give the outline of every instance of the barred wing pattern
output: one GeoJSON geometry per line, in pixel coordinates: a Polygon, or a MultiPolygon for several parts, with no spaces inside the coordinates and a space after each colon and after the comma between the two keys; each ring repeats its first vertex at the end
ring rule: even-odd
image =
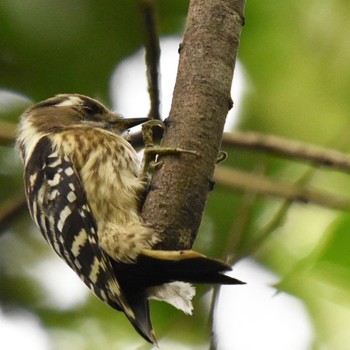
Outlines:
{"type": "Polygon", "coordinates": [[[132,310],[114,274],[111,260],[98,246],[97,228],[90,209],[78,175],[72,163],[68,157],[60,154],[58,150],[53,149],[49,136],[43,136],[37,144],[25,168],[25,184],[27,201],[30,213],[45,239],[62,259],[74,270],[88,287],[102,300],[114,308],[123,311],[141,335],[149,339],[150,329],[143,329],[149,319],[149,310],[143,310],[141,320],[145,321],[140,323],[140,312],[136,310],[137,316],[132,310]]]}

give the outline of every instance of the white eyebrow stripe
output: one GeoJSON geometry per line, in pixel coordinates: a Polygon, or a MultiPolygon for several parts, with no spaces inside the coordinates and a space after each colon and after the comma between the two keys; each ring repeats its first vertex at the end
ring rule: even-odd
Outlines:
{"type": "Polygon", "coordinates": [[[59,103],[58,103],[54,105],[58,107],[63,106],[69,106],[78,105],[82,103],[83,102],[80,97],[74,96],[69,96],[63,101],[59,103]]]}

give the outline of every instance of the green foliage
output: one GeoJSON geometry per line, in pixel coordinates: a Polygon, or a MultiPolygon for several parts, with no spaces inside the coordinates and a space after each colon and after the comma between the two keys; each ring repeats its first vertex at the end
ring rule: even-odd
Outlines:
{"type": "MultiPolygon", "coordinates": [[[[347,152],[349,148],[349,111],[350,52],[348,42],[350,27],[348,19],[350,4],[347,0],[298,2],[292,1],[264,1],[250,0],[246,6],[246,24],[243,29],[239,53],[239,58],[247,74],[248,90],[239,122],[239,129],[265,132],[337,148],[347,152]]],[[[197,248],[208,255],[222,257],[232,242],[232,235],[241,229],[242,240],[235,245],[235,253],[242,257],[254,250],[253,257],[280,276],[282,281],[276,287],[300,298],[306,305],[314,322],[317,332],[315,344],[323,344],[333,349],[350,348],[350,338],[341,337],[342,347],[338,347],[337,336],[343,332],[350,320],[349,304],[350,272],[350,214],[308,205],[292,204],[277,226],[256,246],[262,230],[275,216],[284,200],[256,196],[247,201],[247,194],[231,192],[217,184],[211,195],[196,244],[197,248]]],[[[4,0],[0,2],[0,88],[18,93],[36,101],[64,92],[77,92],[108,100],[110,76],[117,64],[142,46],[143,28],[136,0],[34,1],[4,0]]],[[[102,348],[118,349],[142,345],[127,320],[92,297],[84,304],[73,310],[59,310],[41,302],[45,297],[45,289],[33,280],[27,272],[50,254],[45,244],[34,233],[27,213],[0,236],[0,303],[15,309],[28,309],[38,315],[56,345],[55,349],[66,349],[68,344],[83,350],[102,348]]],[[[195,345],[207,343],[206,309],[198,297],[194,319],[186,317],[166,305],[152,304],[154,324],[158,333],[175,342],[195,345]]],[[[229,157],[225,165],[237,167],[250,171],[261,171],[277,180],[296,182],[307,171],[308,166],[257,153],[251,154],[245,151],[229,150],[229,157]]],[[[21,190],[21,167],[12,150],[7,147],[0,147],[0,198],[2,202],[21,190]]],[[[181,33],[189,1],[171,0],[158,0],[160,32],[165,35],[181,33]]],[[[349,197],[350,182],[348,176],[324,170],[317,170],[311,184],[318,188],[349,197]]],[[[17,106],[0,112],[1,121],[16,121],[24,101],[17,106]]]]}
{"type": "Polygon", "coordinates": [[[345,292],[350,289],[350,257],[349,253],[350,239],[348,232],[350,225],[350,217],[349,213],[345,213],[338,218],[331,226],[326,233],[321,245],[319,254],[316,261],[315,266],[318,272],[325,275],[325,279],[339,288],[343,289],[345,292]]]}

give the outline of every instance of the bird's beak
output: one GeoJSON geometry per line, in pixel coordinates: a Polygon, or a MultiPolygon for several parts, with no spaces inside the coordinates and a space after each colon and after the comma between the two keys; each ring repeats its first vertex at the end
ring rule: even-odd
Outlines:
{"type": "Polygon", "coordinates": [[[147,118],[127,118],[125,119],[121,119],[121,125],[124,125],[126,129],[139,125],[147,121],[149,119],[147,118]]]}
{"type": "Polygon", "coordinates": [[[110,123],[113,127],[113,128],[118,130],[121,132],[122,132],[130,128],[141,124],[149,120],[148,118],[121,118],[118,116],[112,121],[110,121],[110,123]]]}

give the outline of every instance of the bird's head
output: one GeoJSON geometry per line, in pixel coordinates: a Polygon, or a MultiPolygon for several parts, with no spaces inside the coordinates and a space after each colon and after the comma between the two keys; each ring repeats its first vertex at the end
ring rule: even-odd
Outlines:
{"type": "Polygon", "coordinates": [[[25,160],[27,156],[31,152],[33,147],[42,136],[66,130],[90,126],[90,127],[102,129],[118,134],[120,134],[130,128],[147,121],[147,118],[130,118],[124,119],[119,115],[111,112],[103,105],[96,100],[86,96],[77,94],[61,94],[30,106],[22,115],[20,123],[17,131],[18,135],[16,145],[20,152],[22,159],[25,160]]]}
{"type": "Polygon", "coordinates": [[[22,116],[22,122],[29,122],[39,132],[47,133],[48,132],[55,132],[73,127],[82,126],[90,126],[107,130],[119,134],[132,127],[145,122],[148,118],[130,118],[124,119],[119,115],[111,112],[102,104],[96,100],[86,96],[77,94],[61,94],[30,106],[22,116]]]}

